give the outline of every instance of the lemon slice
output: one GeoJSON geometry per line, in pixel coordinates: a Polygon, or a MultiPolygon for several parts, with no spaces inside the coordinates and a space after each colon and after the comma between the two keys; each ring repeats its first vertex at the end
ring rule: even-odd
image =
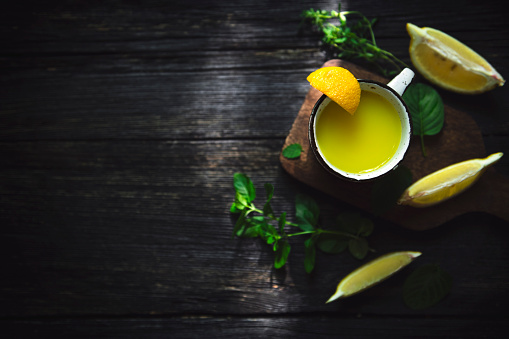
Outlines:
{"type": "Polygon", "coordinates": [[[464,191],[475,183],[489,166],[495,163],[504,155],[500,152],[491,155],[483,159],[473,159],[451,165],[422,178],[406,189],[399,200],[398,204],[414,206],[415,207],[427,207],[442,202],[455,196],[464,191]]]}
{"type": "Polygon", "coordinates": [[[458,93],[469,94],[476,94],[485,92],[498,86],[502,86],[505,82],[502,76],[481,56],[470,48],[454,38],[438,30],[427,27],[420,28],[410,23],[407,23],[407,31],[411,38],[409,50],[411,61],[419,72],[428,80],[438,86],[458,93]]]}
{"type": "Polygon", "coordinates": [[[363,265],[346,276],[338,285],[336,292],[331,296],[327,302],[328,303],[339,298],[351,296],[364,290],[382,281],[391,276],[413,261],[414,259],[422,254],[421,252],[407,251],[400,251],[386,254],[363,265]]]}
{"type": "Polygon", "coordinates": [[[313,87],[326,95],[349,113],[353,115],[357,109],[360,101],[360,97],[361,89],[358,81],[350,71],[342,67],[323,67],[311,73],[307,78],[311,85],[313,87]]]}

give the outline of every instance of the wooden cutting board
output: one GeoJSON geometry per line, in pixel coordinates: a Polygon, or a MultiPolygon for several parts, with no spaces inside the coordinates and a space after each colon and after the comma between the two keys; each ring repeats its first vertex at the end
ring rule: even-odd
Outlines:
{"type": "MultiPolygon", "coordinates": [[[[476,184],[458,196],[435,206],[420,208],[405,206],[395,206],[380,217],[403,227],[414,230],[427,230],[438,226],[462,214],[475,211],[491,213],[509,222],[509,179],[496,171],[496,165],[488,169],[476,184]]],[[[422,155],[419,138],[414,136],[406,156],[402,164],[411,170],[414,182],[424,176],[449,165],[462,161],[475,158],[487,157],[480,129],[475,122],[468,114],[446,106],[444,127],[438,135],[425,137],[427,156],[422,155]]],[[[371,193],[373,182],[359,183],[346,181],[336,177],[325,170],[316,159],[309,145],[308,134],[308,126],[310,114],[315,103],[322,93],[311,87],[304,101],[284,144],[283,148],[293,143],[299,143],[304,150],[298,159],[287,159],[281,155],[280,160],[283,167],[289,174],[298,180],[330,195],[368,212],[372,212],[371,193]]],[[[369,79],[388,84],[388,80],[346,61],[336,59],[326,62],[323,66],[340,66],[349,70],[359,79],[369,79]]]]}

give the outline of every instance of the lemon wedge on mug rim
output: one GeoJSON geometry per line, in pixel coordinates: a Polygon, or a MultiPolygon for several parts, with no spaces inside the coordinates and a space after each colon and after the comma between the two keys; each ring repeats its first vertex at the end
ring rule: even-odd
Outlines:
{"type": "Polygon", "coordinates": [[[503,86],[505,81],[501,75],[480,55],[469,47],[444,32],[428,27],[419,27],[407,22],[406,29],[411,38],[409,52],[412,63],[423,76],[432,83],[445,89],[464,94],[477,94],[485,92],[499,86],[503,86]]]}
{"type": "Polygon", "coordinates": [[[502,151],[491,155],[483,159],[472,159],[454,164],[432,173],[422,178],[406,189],[400,198],[397,204],[419,207],[424,207],[431,206],[449,199],[463,192],[474,184],[486,170],[490,166],[497,162],[503,155],[502,151]]]}
{"type": "Polygon", "coordinates": [[[409,251],[400,251],[398,252],[394,252],[383,255],[369,262],[353,271],[349,274],[338,284],[336,292],[330,297],[326,303],[333,301],[339,298],[347,297],[358,293],[383,281],[402,269],[410,263],[416,258],[422,254],[421,252],[409,251]]]}
{"type": "Polygon", "coordinates": [[[320,91],[326,95],[344,109],[350,114],[353,115],[359,106],[361,91],[359,82],[351,72],[342,67],[323,67],[311,73],[307,78],[311,86],[320,91]]]}

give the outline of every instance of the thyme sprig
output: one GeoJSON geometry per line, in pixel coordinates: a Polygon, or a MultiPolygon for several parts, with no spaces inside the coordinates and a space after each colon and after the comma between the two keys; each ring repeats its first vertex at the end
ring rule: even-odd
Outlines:
{"type": "Polygon", "coordinates": [[[391,76],[401,71],[402,68],[408,67],[404,62],[389,52],[379,47],[376,42],[373,29],[376,19],[370,20],[359,11],[341,11],[341,4],[338,4],[338,11],[333,10],[331,11],[310,9],[302,12],[302,16],[303,20],[309,22],[320,30],[323,34],[322,41],[327,45],[333,48],[337,54],[337,58],[348,59],[362,59],[373,65],[385,76],[391,76]],[[390,64],[391,70],[386,69],[384,64],[390,64]],[[338,20],[337,24],[332,22],[338,20]]]}

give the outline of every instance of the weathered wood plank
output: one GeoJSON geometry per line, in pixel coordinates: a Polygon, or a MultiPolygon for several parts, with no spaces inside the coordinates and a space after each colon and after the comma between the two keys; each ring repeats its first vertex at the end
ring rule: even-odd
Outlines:
{"type": "Polygon", "coordinates": [[[469,214],[428,233],[413,233],[379,220],[370,244],[380,253],[406,249],[424,251],[422,259],[413,266],[437,262],[455,278],[452,294],[439,307],[421,312],[409,311],[401,300],[401,290],[404,279],[410,270],[359,296],[336,303],[324,304],[341,277],[361,263],[346,254],[335,256],[319,254],[315,273],[308,277],[303,268],[303,239],[291,239],[293,248],[288,267],[278,271],[272,269],[273,252],[257,239],[230,239],[233,222],[228,211],[233,198],[231,178],[234,171],[242,171],[251,176],[262,196],[264,182],[275,184],[274,209],[279,212],[287,211],[293,219],[293,200],[296,193],[307,193],[316,198],[323,210],[322,223],[329,226],[339,212],[356,210],[296,182],[283,171],[278,162],[278,154],[283,140],[244,141],[162,142],[157,141],[39,142],[0,143],[0,157],[6,160],[0,170],[0,203],[1,245],[5,253],[0,260],[7,279],[0,282],[1,316],[119,315],[138,314],[273,314],[303,312],[321,312],[354,315],[359,313],[395,315],[403,314],[424,315],[488,316],[507,313],[508,292],[504,285],[509,277],[504,267],[508,259],[506,248],[507,225],[502,220],[483,214],[469,214]],[[476,307],[490,304],[490,309],[476,307]]]}
{"type": "MultiPolygon", "coordinates": [[[[0,280],[0,322],[4,333],[11,336],[126,337],[298,337],[420,336],[503,337],[507,312],[507,223],[490,215],[473,213],[462,216],[428,233],[414,233],[375,218],[376,229],[369,242],[380,253],[403,249],[421,250],[425,254],[409,268],[375,288],[353,298],[324,305],[341,277],[361,263],[347,255],[329,256],[319,252],[314,274],[304,274],[302,239],[293,237],[289,265],[280,271],[272,268],[273,252],[257,239],[230,239],[233,222],[228,210],[233,197],[232,174],[239,170],[251,176],[261,194],[265,181],[275,184],[274,210],[292,215],[295,193],[310,193],[322,207],[322,224],[332,224],[337,213],[357,210],[297,182],[281,170],[277,156],[308,89],[305,76],[326,60],[315,33],[299,30],[299,13],[308,7],[334,9],[331,1],[143,1],[143,5],[119,1],[92,2],[52,0],[41,2],[16,1],[0,12],[0,243],[3,250],[0,259],[4,278],[0,280]],[[451,294],[436,307],[423,311],[410,311],[401,300],[401,286],[411,270],[425,263],[438,263],[455,278],[451,294]]],[[[380,19],[375,29],[378,44],[408,62],[406,22],[443,29],[483,54],[503,75],[507,75],[508,40],[502,1],[452,3],[425,0],[366,1],[344,2],[343,10],[360,10],[369,17],[380,19]]],[[[506,87],[481,96],[467,97],[441,92],[448,104],[472,114],[482,129],[487,152],[509,150],[506,87]]],[[[509,158],[504,157],[496,168],[509,175],[509,158]]]]}
{"type": "Polygon", "coordinates": [[[78,338],[101,337],[112,338],[169,337],[178,339],[191,338],[266,338],[270,337],[283,338],[333,338],[388,337],[393,338],[426,337],[496,338],[505,336],[506,320],[499,317],[487,318],[459,319],[455,317],[416,319],[412,317],[383,317],[379,318],[361,314],[354,316],[329,316],[321,314],[307,314],[302,316],[287,315],[272,317],[254,317],[224,316],[220,317],[202,316],[194,316],[162,318],[155,315],[151,318],[105,319],[60,319],[15,321],[3,326],[4,333],[18,336],[29,337],[35,336],[40,337],[53,336],[58,332],[60,336],[78,338]]]}
{"type": "MultiPolygon", "coordinates": [[[[10,11],[3,11],[0,26],[1,40],[7,47],[3,53],[21,54],[68,53],[86,54],[95,53],[122,53],[138,51],[215,50],[232,49],[236,50],[257,49],[277,46],[281,48],[294,47],[301,39],[299,34],[300,13],[307,8],[324,9],[337,9],[337,4],[326,1],[260,1],[226,2],[217,1],[198,1],[146,2],[142,5],[110,1],[90,4],[79,4],[55,1],[43,4],[12,4],[10,11]]],[[[382,2],[370,0],[357,4],[343,4],[343,10],[359,10],[370,18],[380,18],[376,28],[379,39],[408,38],[403,26],[409,21],[422,25],[431,26],[430,22],[435,23],[438,29],[445,28],[467,42],[485,41],[484,32],[490,32],[491,38],[501,41],[504,37],[500,13],[503,9],[503,2],[495,0],[471,3],[467,6],[444,3],[432,6],[429,1],[392,1],[390,5],[382,2]],[[478,22],[481,15],[483,26],[467,25],[463,22],[478,22]],[[450,21],[451,10],[463,20],[450,21]]],[[[310,40],[304,40],[303,47],[308,47],[310,40]]],[[[401,46],[397,50],[404,51],[405,47],[401,46]]]]}

